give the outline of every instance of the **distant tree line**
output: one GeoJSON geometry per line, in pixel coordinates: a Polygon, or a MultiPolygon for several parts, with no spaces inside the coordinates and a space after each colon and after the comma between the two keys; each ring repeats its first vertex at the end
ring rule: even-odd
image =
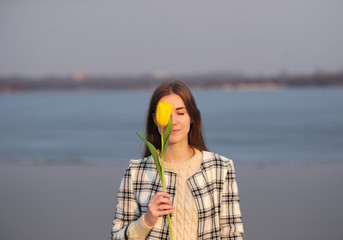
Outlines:
{"type": "Polygon", "coordinates": [[[343,86],[343,72],[332,73],[318,72],[310,75],[289,75],[285,74],[269,77],[248,77],[240,75],[218,74],[199,75],[187,76],[173,76],[158,78],[149,75],[145,75],[133,77],[128,76],[124,77],[105,77],[85,76],[81,78],[76,78],[72,76],[68,77],[46,77],[37,79],[18,76],[14,76],[0,77],[0,93],[34,91],[67,91],[90,90],[119,90],[142,89],[152,89],[162,82],[178,79],[184,81],[190,88],[226,88],[230,89],[253,88],[266,88],[289,87],[331,86],[343,86]]]}

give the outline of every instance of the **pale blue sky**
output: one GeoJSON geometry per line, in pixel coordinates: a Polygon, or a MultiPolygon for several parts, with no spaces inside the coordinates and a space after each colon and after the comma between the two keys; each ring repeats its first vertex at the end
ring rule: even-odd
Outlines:
{"type": "Polygon", "coordinates": [[[155,0],[134,1],[114,0],[101,1],[79,0],[1,0],[0,7],[0,75],[17,74],[33,76],[56,75],[67,75],[83,69],[93,75],[143,74],[158,71],[164,71],[171,74],[213,73],[215,72],[253,74],[276,74],[281,72],[296,73],[310,73],[319,69],[331,71],[343,70],[343,0],[223,0],[219,1],[201,0],[184,1],[178,0],[169,1],[155,0]]]}

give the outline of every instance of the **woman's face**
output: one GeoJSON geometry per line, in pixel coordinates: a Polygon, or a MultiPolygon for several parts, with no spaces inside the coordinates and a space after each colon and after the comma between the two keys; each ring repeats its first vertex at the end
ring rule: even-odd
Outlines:
{"type": "MultiPolygon", "coordinates": [[[[171,114],[173,122],[173,129],[169,139],[169,145],[178,144],[187,144],[188,146],[188,134],[190,130],[190,128],[191,120],[185,105],[182,99],[179,95],[173,93],[173,94],[168,95],[163,97],[158,101],[161,102],[166,102],[172,104],[173,106],[172,114],[171,114]]],[[[159,132],[161,132],[161,127],[157,125],[159,129],[159,132]]],[[[155,123],[156,125],[156,122],[154,118],[155,123]]]]}

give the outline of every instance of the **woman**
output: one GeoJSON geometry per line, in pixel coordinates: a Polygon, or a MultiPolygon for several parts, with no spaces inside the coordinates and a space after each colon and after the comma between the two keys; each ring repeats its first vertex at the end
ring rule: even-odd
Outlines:
{"type": "Polygon", "coordinates": [[[243,229],[239,204],[239,200],[234,168],[232,161],[222,156],[208,151],[202,133],[202,123],[201,116],[193,96],[187,86],[179,80],[160,85],[153,93],[148,111],[146,125],[146,139],[158,149],[160,148],[160,130],[155,118],[156,108],[159,102],[167,102],[173,105],[172,115],[173,129],[169,139],[169,143],[164,162],[165,176],[167,187],[167,193],[163,193],[162,187],[153,158],[151,156],[148,148],[145,149],[144,159],[132,160],[123,178],[117,198],[118,203],[116,208],[116,212],[112,227],[112,239],[168,239],[169,234],[168,223],[165,216],[170,213],[173,231],[176,240],[193,239],[242,239],[243,229]]]}

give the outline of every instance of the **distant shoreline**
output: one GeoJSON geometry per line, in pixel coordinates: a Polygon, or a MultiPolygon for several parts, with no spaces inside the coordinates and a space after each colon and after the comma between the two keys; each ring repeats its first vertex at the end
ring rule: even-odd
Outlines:
{"type": "Polygon", "coordinates": [[[61,91],[104,91],[127,90],[136,90],[153,89],[162,82],[179,79],[185,82],[190,88],[205,89],[240,90],[250,90],[287,88],[310,87],[330,87],[343,86],[343,72],[325,73],[327,72],[317,72],[317,73],[306,75],[292,75],[282,74],[277,76],[267,77],[255,76],[257,77],[248,77],[240,75],[232,75],[218,74],[183,76],[166,76],[158,78],[154,76],[147,75],[135,77],[113,77],[93,76],[85,75],[81,76],[53,77],[32,78],[20,76],[12,76],[0,77],[0,94],[20,92],[61,91]]]}

